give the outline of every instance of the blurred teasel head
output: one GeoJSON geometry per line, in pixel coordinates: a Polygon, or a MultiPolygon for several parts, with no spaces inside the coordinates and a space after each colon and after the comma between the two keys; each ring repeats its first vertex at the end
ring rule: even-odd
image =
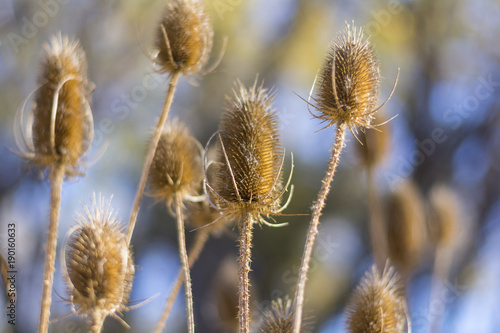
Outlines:
{"type": "Polygon", "coordinates": [[[109,315],[121,320],[117,315],[127,309],[128,300],[131,290],[134,273],[134,268],[132,254],[120,225],[110,207],[110,201],[106,202],[102,197],[96,200],[95,194],[91,206],[83,206],[83,213],[77,213],[77,225],[71,229],[64,247],[64,252],[62,256],[62,265],[69,293],[68,299],[74,312],[87,318],[91,321],[103,321],[109,315]]]}
{"type": "Polygon", "coordinates": [[[78,41],[59,34],[52,37],[50,44],[45,44],[39,80],[40,85],[35,92],[35,102],[30,115],[28,126],[24,125],[23,106],[19,114],[21,131],[16,140],[21,155],[43,169],[57,166],[64,167],[67,175],[73,175],[79,173],[80,161],[83,154],[88,150],[94,135],[92,113],[90,107],[90,96],[94,85],[87,79],[87,64],[84,52],[78,41]]]}
{"type": "MultiPolygon", "coordinates": [[[[293,302],[287,296],[284,299],[280,298],[272,301],[270,306],[263,311],[261,323],[256,332],[261,333],[289,333],[293,332],[294,314],[293,302]]],[[[310,332],[310,322],[307,320],[303,320],[300,332],[303,333],[310,332]]]]}
{"type": "Polygon", "coordinates": [[[158,53],[155,60],[157,64],[161,67],[161,71],[168,73],[181,72],[185,74],[194,74],[200,71],[207,61],[209,57],[212,47],[213,31],[209,21],[209,18],[202,3],[198,0],[168,0],[164,12],[163,17],[157,29],[155,44],[158,53]]]}
{"type": "Polygon", "coordinates": [[[352,132],[358,127],[371,127],[371,120],[374,112],[378,110],[377,105],[380,81],[380,76],[377,58],[369,39],[363,39],[363,30],[347,24],[345,29],[333,44],[318,75],[319,85],[317,96],[311,99],[315,102],[311,104],[318,113],[312,115],[326,123],[325,128],[337,123],[345,123],[352,132]]]}
{"type": "Polygon", "coordinates": [[[181,122],[175,120],[167,124],[161,136],[151,165],[149,177],[149,195],[163,201],[163,199],[169,208],[177,195],[182,199],[186,199],[197,194],[201,187],[203,176],[203,172],[201,158],[202,147],[181,122]]]}
{"type": "Polygon", "coordinates": [[[354,292],[347,309],[347,319],[346,324],[348,333],[403,333],[407,325],[407,307],[403,287],[397,274],[394,269],[387,264],[381,275],[375,265],[372,268],[365,276],[354,292]]]}
{"type": "Polygon", "coordinates": [[[226,107],[219,126],[219,130],[214,137],[217,142],[217,150],[218,156],[214,165],[215,172],[213,184],[207,180],[208,194],[212,201],[224,212],[238,216],[245,213],[249,213],[255,216],[262,214],[276,214],[281,211],[280,200],[288,185],[283,186],[282,181],[284,155],[278,131],[278,123],[276,113],[272,106],[273,97],[261,85],[257,87],[257,79],[253,86],[247,90],[239,81],[234,91],[234,97],[227,97],[226,107]]]}

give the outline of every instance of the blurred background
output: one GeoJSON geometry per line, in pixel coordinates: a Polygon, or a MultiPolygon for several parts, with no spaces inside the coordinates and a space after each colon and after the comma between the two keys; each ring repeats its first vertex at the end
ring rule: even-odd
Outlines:
{"type": "MultiPolygon", "coordinates": [[[[412,255],[399,262],[406,285],[413,332],[424,332],[441,321],[441,332],[498,332],[500,301],[500,130],[500,51],[498,47],[500,0],[333,1],[319,0],[205,0],[215,32],[212,62],[216,59],[226,37],[228,42],[224,58],[215,72],[192,79],[197,86],[181,78],[170,115],[184,121],[203,146],[217,129],[225,97],[237,79],[250,86],[257,76],[276,92],[275,103],[284,147],[294,155],[294,196],[285,214],[308,214],[321,184],[333,142],[334,127],[318,132],[322,125],[309,114],[305,101],[331,42],[351,20],[366,30],[378,55],[382,77],[380,103],[390,94],[399,68],[399,82],[392,98],[383,108],[381,122],[398,115],[382,128],[387,138],[376,164],[366,165],[356,140],[350,133],[322,219],[306,292],[306,314],[312,318],[314,332],[345,332],[345,309],[351,293],[374,260],[370,244],[370,221],[376,213],[387,223],[390,243],[410,247],[412,255]],[[431,278],[437,270],[441,279],[431,278]]],[[[97,87],[91,98],[96,136],[88,156],[93,157],[108,143],[107,151],[86,170],[86,176],[64,183],[58,249],[74,220],[74,215],[95,191],[109,198],[123,223],[128,221],[145,154],[146,143],[162,107],[168,76],[156,73],[148,57],[165,0],[120,1],[116,0],[0,0],[0,251],[6,255],[8,223],[16,223],[17,307],[17,326],[8,325],[4,315],[0,317],[0,332],[34,332],[38,324],[44,254],[49,212],[49,184],[35,171],[26,167],[26,161],[15,155],[13,120],[25,97],[36,87],[42,46],[58,31],[81,40],[89,65],[89,77],[97,87]]],[[[108,317],[103,332],[150,332],[159,318],[179,269],[175,223],[164,206],[145,196],[132,242],[135,254],[136,273],[131,297],[132,305],[153,297],[147,304],[123,314],[130,330],[108,317]]],[[[256,322],[272,299],[293,294],[309,221],[309,216],[282,216],[275,219],[290,224],[282,228],[256,227],[252,268],[252,304],[256,322]]],[[[227,233],[210,240],[192,271],[196,324],[198,332],[234,332],[236,295],[236,228],[229,227],[227,233]]],[[[63,298],[67,295],[58,258],[51,315],[53,332],[86,332],[86,321],[74,315],[63,298]]],[[[185,309],[181,290],[165,332],[186,332],[185,309]]],[[[0,298],[0,308],[6,308],[5,297],[0,298]]],[[[195,233],[187,233],[188,247],[195,233]]]]}

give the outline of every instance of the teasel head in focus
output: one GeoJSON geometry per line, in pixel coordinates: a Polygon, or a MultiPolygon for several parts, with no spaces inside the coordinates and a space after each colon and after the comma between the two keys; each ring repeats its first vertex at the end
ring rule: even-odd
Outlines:
{"type": "Polygon", "coordinates": [[[70,304],[74,313],[88,318],[92,325],[94,331],[96,325],[102,325],[107,316],[111,316],[128,326],[119,316],[123,311],[127,310],[128,299],[130,295],[135,270],[132,255],[124,233],[110,206],[110,201],[106,201],[100,196],[96,200],[95,193],[91,206],[83,206],[83,213],[78,213],[76,220],[77,225],[69,231],[63,250],[62,259],[62,266],[68,289],[69,296],[67,300],[70,304]]]}
{"type": "Polygon", "coordinates": [[[16,136],[16,143],[19,150],[19,154],[43,170],[55,167],[63,167],[67,176],[72,176],[80,173],[82,168],[81,158],[89,148],[94,135],[93,128],[93,119],[90,107],[90,96],[94,85],[87,79],[87,64],[84,52],[77,40],[59,34],[52,37],[50,45],[45,43],[39,80],[39,87],[33,92],[35,101],[31,111],[25,120],[24,112],[29,96],[19,111],[17,119],[19,130],[16,136]]]}
{"type": "Polygon", "coordinates": [[[406,327],[410,327],[408,320],[408,315],[404,289],[398,276],[394,269],[387,264],[381,275],[375,265],[366,274],[354,292],[348,305],[346,313],[347,318],[346,323],[348,333],[400,333],[404,332],[406,327]]]}
{"type": "Polygon", "coordinates": [[[324,129],[338,123],[345,124],[354,135],[358,128],[373,128],[372,122],[373,114],[385,105],[392,95],[392,93],[382,105],[377,107],[380,83],[380,75],[378,61],[372,45],[369,40],[363,38],[363,29],[358,29],[353,25],[346,24],[346,28],[333,44],[318,75],[319,85],[316,97],[311,97],[314,103],[308,103],[317,111],[311,115],[326,123],[324,129]]]}
{"type": "MultiPolygon", "coordinates": [[[[263,311],[261,323],[256,332],[261,333],[291,333],[293,329],[294,308],[292,300],[286,297],[284,299],[280,298],[272,301],[270,306],[263,311]]],[[[311,332],[311,324],[309,320],[303,320],[300,332],[303,333],[311,332]]]]}
{"type": "Polygon", "coordinates": [[[181,72],[184,74],[195,74],[201,71],[202,67],[206,64],[212,50],[213,31],[207,14],[203,4],[198,0],[168,0],[165,7],[164,14],[156,33],[155,46],[158,52],[155,61],[160,67],[161,71],[168,73],[181,72]]]}
{"type": "MultiPolygon", "coordinates": [[[[255,217],[259,217],[262,222],[267,223],[260,216],[278,214],[287,206],[288,202],[280,207],[281,199],[290,182],[291,172],[286,186],[282,184],[283,166],[285,157],[278,132],[278,122],[275,110],[272,107],[273,96],[262,85],[258,86],[256,80],[253,86],[247,90],[240,82],[237,82],[233,97],[227,97],[226,106],[218,130],[213,137],[217,142],[218,158],[213,164],[213,178],[209,175],[206,185],[208,197],[215,206],[228,215],[236,217],[247,213],[255,217]]],[[[207,165],[204,166],[207,174],[207,165]]]]}
{"type": "Polygon", "coordinates": [[[151,166],[149,176],[149,190],[148,194],[153,197],[166,202],[169,210],[177,195],[182,201],[197,196],[201,188],[203,177],[203,173],[201,157],[202,148],[198,141],[191,135],[185,125],[177,120],[167,123],[161,136],[151,166]]]}

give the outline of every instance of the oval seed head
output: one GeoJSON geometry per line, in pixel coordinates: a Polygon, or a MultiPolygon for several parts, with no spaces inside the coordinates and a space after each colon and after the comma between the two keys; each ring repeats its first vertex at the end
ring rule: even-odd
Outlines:
{"type": "Polygon", "coordinates": [[[327,123],[326,128],[338,122],[344,122],[350,129],[358,127],[370,127],[372,115],[376,110],[379,92],[380,78],[379,68],[376,56],[372,46],[368,39],[363,40],[363,29],[358,30],[346,24],[346,29],[338,37],[328,54],[319,75],[319,89],[314,106],[320,113],[314,116],[327,123]]]}
{"type": "MultiPolygon", "coordinates": [[[[360,134],[360,140],[361,144],[356,145],[360,157],[365,167],[372,168],[379,164],[383,159],[389,149],[390,139],[390,128],[388,124],[383,124],[383,125],[367,129],[360,134]]],[[[374,121],[377,123],[382,123],[383,115],[378,111],[374,116],[374,121]]]]}
{"type": "Polygon", "coordinates": [[[257,80],[252,88],[246,90],[239,82],[233,98],[228,97],[225,111],[219,126],[218,145],[218,153],[214,186],[215,200],[221,209],[227,212],[237,214],[249,211],[258,214],[275,212],[279,207],[282,189],[281,170],[283,154],[278,129],[277,115],[271,105],[274,98],[261,86],[257,87],[257,80]]]}
{"type": "Polygon", "coordinates": [[[176,195],[180,195],[181,198],[185,198],[190,195],[195,195],[200,188],[203,177],[203,171],[201,161],[200,145],[183,124],[175,120],[167,124],[165,129],[161,135],[152,163],[149,176],[149,195],[160,200],[166,200],[169,207],[176,195]]]}
{"type": "Polygon", "coordinates": [[[200,71],[207,61],[212,47],[213,31],[209,21],[209,18],[202,3],[197,0],[169,0],[166,5],[162,20],[157,30],[155,43],[158,53],[156,60],[163,72],[173,73],[177,71],[192,74],[200,71]]]}
{"type": "Polygon", "coordinates": [[[389,250],[389,257],[401,274],[406,278],[411,271],[417,266],[424,247],[425,239],[425,210],[422,198],[417,187],[413,182],[408,181],[403,183],[391,193],[387,200],[386,206],[388,250],[389,250]]]}
{"type": "MultiPolygon", "coordinates": [[[[293,332],[294,314],[293,302],[286,296],[284,300],[280,298],[272,301],[271,306],[265,309],[262,315],[262,322],[257,331],[259,333],[289,333],[293,332]]],[[[310,322],[304,319],[300,332],[304,333],[310,332],[310,322]]]]}
{"type": "Polygon", "coordinates": [[[84,206],[83,213],[77,215],[77,225],[69,235],[63,256],[63,266],[69,291],[69,299],[74,312],[89,318],[98,317],[103,318],[125,310],[131,290],[134,271],[133,259],[125,235],[110,208],[100,196],[97,202],[95,196],[91,207],[84,206]]]}
{"type": "Polygon", "coordinates": [[[442,184],[432,186],[429,196],[430,202],[430,209],[429,232],[432,243],[437,247],[443,247],[448,248],[452,247],[458,243],[460,243],[459,230],[464,223],[462,221],[465,215],[462,209],[463,206],[455,192],[447,186],[442,184]]]}
{"type": "Polygon", "coordinates": [[[381,277],[375,265],[373,265],[371,272],[367,272],[365,276],[354,292],[347,308],[347,331],[350,333],[402,333],[407,325],[406,322],[406,302],[402,285],[398,276],[392,267],[386,267],[381,277]]]}
{"type": "Polygon", "coordinates": [[[51,38],[51,44],[44,45],[44,54],[41,64],[41,74],[39,79],[40,87],[36,93],[33,114],[32,136],[34,157],[32,159],[35,164],[45,168],[56,165],[65,165],[67,175],[75,174],[79,165],[79,160],[89,147],[93,136],[93,127],[92,116],[89,104],[92,85],[87,78],[87,65],[84,53],[78,42],[60,34],[51,38]]]}

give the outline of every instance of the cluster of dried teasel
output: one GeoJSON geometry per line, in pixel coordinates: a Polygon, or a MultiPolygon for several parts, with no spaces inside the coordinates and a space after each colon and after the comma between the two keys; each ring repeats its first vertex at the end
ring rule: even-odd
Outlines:
{"type": "MultiPolygon", "coordinates": [[[[427,233],[422,213],[425,209],[419,195],[410,184],[403,185],[386,200],[387,210],[381,209],[373,175],[388,142],[387,136],[374,132],[383,121],[373,121],[378,110],[389,100],[378,106],[380,75],[376,56],[371,42],[363,37],[363,30],[347,25],[327,55],[318,77],[317,95],[307,100],[307,107],[314,108],[312,115],[325,123],[325,128],[337,126],[329,164],[318,197],[314,202],[294,299],[276,299],[254,324],[250,311],[250,271],[253,227],[259,223],[276,227],[272,215],[281,215],[289,202],[294,188],[290,185],[292,172],[284,182],[285,153],[280,141],[277,117],[272,105],[274,94],[257,81],[248,88],[238,81],[227,100],[218,131],[211,137],[205,150],[180,121],[166,121],[180,76],[203,74],[212,49],[213,32],[202,4],[196,0],[170,0],[167,4],[156,33],[154,61],[160,71],[170,76],[163,108],[150,141],[127,229],[123,230],[113,214],[109,202],[99,196],[77,216],[77,224],[69,232],[63,247],[62,266],[68,289],[66,298],[74,313],[88,318],[92,332],[100,332],[106,317],[111,316],[128,326],[119,315],[130,308],[128,300],[132,286],[134,271],[131,239],[144,192],[164,203],[177,222],[179,249],[182,268],[154,331],[162,333],[180,287],[184,283],[185,289],[188,333],[195,332],[190,270],[210,236],[221,232],[233,220],[239,230],[238,287],[238,332],[245,333],[252,331],[267,333],[310,332],[312,327],[310,320],[302,320],[308,269],[322,211],[333,180],[348,129],[362,144],[361,157],[367,169],[371,216],[370,224],[371,240],[376,263],[354,292],[347,310],[347,328],[349,332],[402,332],[411,328],[403,283],[419,262],[426,234],[430,234],[438,254],[436,261],[436,275],[444,280],[456,230],[456,211],[449,208],[449,201],[455,200],[446,187],[436,187],[431,192],[430,210],[434,220],[427,233]],[[188,221],[197,230],[193,247],[187,251],[185,239],[185,225],[188,221]],[[207,151],[213,141],[217,157],[212,161],[207,160],[207,151]],[[287,201],[282,199],[289,192],[287,201]]],[[[24,109],[19,116],[21,130],[17,139],[20,155],[45,171],[51,184],[51,208],[39,332],[48,332],[62,182],[64,178],[81,174],[83,169],[81,158],[90,146],[93,130],[90,95],[94,87],[87,78],[85,56],[78,42],[59,35],[45,49],[39,86],[35,92],[34,104],[25,124],[24,109]]]]}

